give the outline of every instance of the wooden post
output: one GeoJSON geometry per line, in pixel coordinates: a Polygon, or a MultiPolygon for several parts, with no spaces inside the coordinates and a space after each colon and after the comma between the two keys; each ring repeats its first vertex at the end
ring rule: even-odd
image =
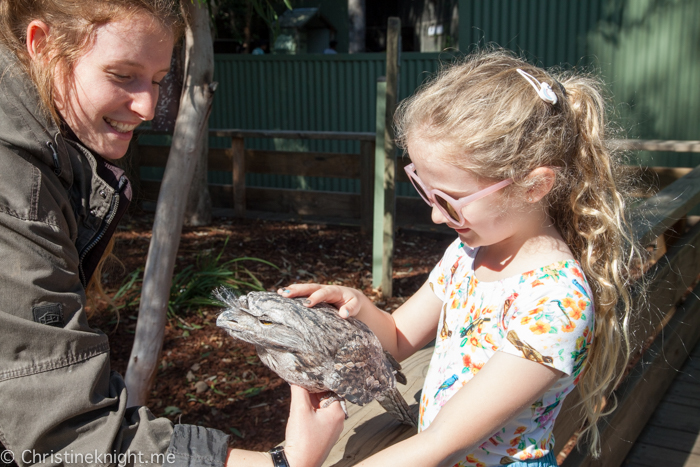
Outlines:
{"type": "Polygon", "coordinates": [[[377,84],[376,111],[376,126],[374,184],[374,191],[373,240],[372,267],[372,286],[376,288],[382,285],[384,272],[383,268],[384,244],[384,197],[385,143],[384,145],[386,119],[385,120],[386,108],[386,77],[379,77],[377,84]]]}
{"type": "Polygon", "coordinates": [[[395,213],[396,198],[395,189],[396,163],[396,150],[393,118],[398,102],[398,90],[400,59],[400,37],[401,23],[399,18],[391,16],[388,20],[386,68],[387,73],[386,82],[386,102],[384,131],[385,135],[384,140],[385,163],[384,168],[384,251],[382,263],[383,274],[382,279],[382,295],[386,298],[391,297],[393,292],[392,288],[394,247],[395,213]]]}
{"type": "Polygon", "coordinates": [[[360,198],[361,206],[360,210],[361,220],[361,233],[365,235],[372,231],[373,217],[374,180],[375,168],[374,158],[376,145],[374,141],[360,141],[360,172],[360,198]]]}
{"type": "Polygon", "coordinates": [[[236,217],[244,217],[246,208],[245,179],[245,157],[244,138],[232,137],[233,169],[233,194],[234,208],[236,217]]]}

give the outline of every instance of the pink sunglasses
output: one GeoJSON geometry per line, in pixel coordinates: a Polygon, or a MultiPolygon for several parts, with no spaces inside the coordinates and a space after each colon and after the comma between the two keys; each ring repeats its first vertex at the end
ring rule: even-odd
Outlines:
{"type": "Polygon", "coordinates": [[[455,223],[460,227],[464,225],[465,220],[461,212],[463,208],[467,205],[499,190],[513,183],[512,179],[504,180],[488,187],[473,194],[456,200],[438,189],[428,189],[415,172],[415,165],[412,163],[404,167],[404,169],[416,190],[425,202],[430,206],[436,206],[444,216],[455,223]]]}

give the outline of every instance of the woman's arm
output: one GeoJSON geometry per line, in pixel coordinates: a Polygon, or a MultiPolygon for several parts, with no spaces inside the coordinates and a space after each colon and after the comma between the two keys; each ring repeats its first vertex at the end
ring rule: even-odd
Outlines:
{"type": "Polygon", "coordinates": [[[376,307],[363,293],[358,290],[346,287],[315,284],[294,284],[278,292],[285,296],[290,297],[308,296],[307,306],[313,306],[322,302],[330,303],[339,309],[339,315],[344,318],[352,316],[364,322],[378,337],[384,349],[391,353],[400,362],[424,346],[435,337],[442,303],[432,291],[426,282],[412,297],[391,314],[385,312],[376,307]]]}
{"type": "Polygon", "coordinates": [[[398,465],[427,467],[436,466],[452,466],[474,450],[522,411],[534,403],[553,384],[564,374],[560,371],[526,359],[502,352],[496,352],[483,368],[445,404],[429,427],[419,434],[381,451],[358,465],[364,467],[382,467],[388,465],[398,465]]]}
{"type": "MultiPolygon", "coordinates": [[[[345,415],[340,405],[337,401],[324,408],[320,408],[318,394],[311,394],[300,386],[291,385],[292,399],[290,410],[290,415],[286,429],[285,454],[291,467],[315,467],[320,466],[327,456],[342,431],[345,415]]],[[[269,453],[255,452],[236,449],[229,449],[226,463],[227,467],[269,467],[273,464],[269,453]]]]}

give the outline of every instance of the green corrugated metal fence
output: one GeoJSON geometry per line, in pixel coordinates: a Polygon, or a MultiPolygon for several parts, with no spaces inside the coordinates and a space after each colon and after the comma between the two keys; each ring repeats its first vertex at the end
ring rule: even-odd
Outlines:
{"type": "MultiPolygon", "coordinates": [[[[495,43],[522,53],[532,61],[547,67],[560,65],[590,67],[604,78],[613,97],[615,119],[625,136],[632,138],[694,140],[700,139],[700,26],[700,2],[696,0],[586,0],[572,1],[550,0],[460,0],[460,44],[495,43]]],[[[691,167],[700,163],[699,155],[690,153],[644,152],[635,155],[636,160],[645,165],[691,167]]]]}
{"type": "MultiPolygon", "coordinates": [[[[700,101],[700,0],[459,0],[461,47],[468,50],[470,44],[494,43],[511,49],[544,66],[594,67],[605,79],[613,96],[617,120],[628,137],[648,139],[699,139],[700,101]]],[[[374,131],[376,79],[385,73],[384,54],[320,55],[288,56],[216,55],[215,78],[219,83],[210,121],[210,128],[267,129],[333,131],[374,131]]],[[[400,99],[410,95],[423,80],[438,68],[440,62],[454,59],[451,53],[411,53],[401,55],[400,99]]],[[[360,152],[358,143],[340,141],[250,140],[246,142],[248,148],[344,152],[360,152]]],[[[664,166],[694,166],[700,161],[695,153],[642,153],[635,156],[644,164],[664,166]]],[[[335,187],[334,182],[325,179],[288,181],[274,176],[249,174],[246,181],[252,185],[335,187]]],[[[211,174],[210,180],[215,183],[230,183],[230,173],[211,174]]],[[[210,147],[228,147],[229,141],[212,139],[210,147]]],[[[337,187],[341,190],[355,190],[351,184],[337,187]]]]}

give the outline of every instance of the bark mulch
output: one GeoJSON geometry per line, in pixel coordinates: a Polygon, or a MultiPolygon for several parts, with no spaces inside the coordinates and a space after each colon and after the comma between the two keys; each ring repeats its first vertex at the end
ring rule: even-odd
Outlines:
{"type": "MultiPolygon", "coordinates": [[[[167,323],[160,365],[148,404],[155,416],[164,416],[174,421],[217,428],[229,434],[235,447],[258,450],[267,450],[282,441],[289,407],[290,392],[287,384],[260,362],[252,346],[233,340],[215,325],[218,310],[214,307],[203,306],[179,311],[167,323]]],[[[279,269],[252,260],[242,263],[269,291],[293,282],[314,282],[347,286],[361,289],[383,309],[393,311],[418,289],[453,238],[441,235],[400,230],[396,235],[393,283],[394,297],[383,301],[371,284],[371,237],[361,235],[358,227],[242,219],[218,218],[209,227],[184,227],[175,269],[175,274],[207,256],[222,253],[220,262],[242,257],[260,258],[275,264],[279,269]]],[[[145,214],[124,219],[117,232],[114,253],[121,263],[114,262],[103,275],[107,291],[114,294],[134,270],[145,266],[153,219],[152,215],[145,214]]],[[[124,375],[133,341],[138,312],[138,306],[124,307],[117,312],[98,302],[90,322],[110,337],[112,368],[124,375]]]]}

